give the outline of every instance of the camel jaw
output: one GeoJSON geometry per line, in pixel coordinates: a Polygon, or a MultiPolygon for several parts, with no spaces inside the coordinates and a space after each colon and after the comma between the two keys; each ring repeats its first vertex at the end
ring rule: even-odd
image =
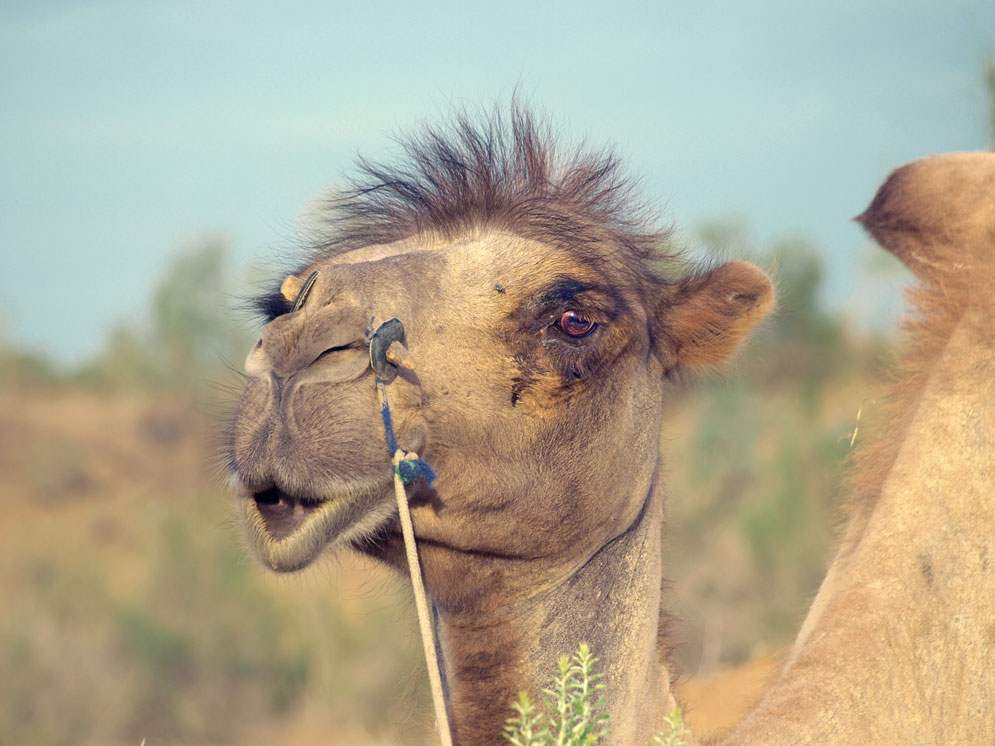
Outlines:
{"type": "Polygon", "coordinates": [[[344,489],[340,495],[319,498],[296,496],[276,486],[258,492],[241,492],[236,497],[236,514],[251,554],[266,568],[279,573],[295,572],[309,566],[326,550],[335,548],[375,532],[387,523],[397,511],[391,498],[390,481],[386,480],[372,489],[354,490],[344,489]]]}

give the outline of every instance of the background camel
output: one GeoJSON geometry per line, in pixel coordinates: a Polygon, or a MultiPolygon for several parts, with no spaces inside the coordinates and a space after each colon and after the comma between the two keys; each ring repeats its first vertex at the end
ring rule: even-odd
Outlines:
{"type": "Polygon", "coordinates": [[[858,451],[856,493],[845,538],[805,622],[779,681],[725,744],[850,743],[995,744],[995,560],[995,376],[995,297],[990,282],[995,263],[995,152],[934,156],[897,169],[885,183],[859,220],[882,246],[899,256],[922,281],[911,293],[912,308],[906,324],[908,350],[869,448],[858,451]]]}
{"type": "Polygon", "coordinates": [[[507,123],[459,121],[449,136],[430,130],[407,146],[409,161],[393,170],[369,166],[364,181],[332,209],[331,239],[317,245],[312,259],[259,305],[272,317],[246,363],[248,379],[231,427],[230,476],[241,489],[237,504],[251,551],[263,564],[280,572],[310,564],[324,549],[350,545],[400,568],[402,562],[391,491],[391,473],[364,338],[370,319],[401,318],[418,369],[390,385],[400,445],[424,455],[439,474],[434,490],[416,488],[410,496],[428,591],[435,605],[454,739],[461,744],[499,743],[509,704],[520,689],[539,690],[560,654],[587,640],[603,661],[613,722],[610,743],[645,742],[674,707],[661,609],[663,502],[659,433],[665,378],[682,369],[716,364],[729,355],[771,304],[771,283],[760,270],[741,262],[678,274],[678,259],[668,253],[667,233],[648,228],[612,155],[555,152],[548,132],[516,108],[507,123]],[[320,271],[300,310],[289,313],[303,279],[320,271]]]}

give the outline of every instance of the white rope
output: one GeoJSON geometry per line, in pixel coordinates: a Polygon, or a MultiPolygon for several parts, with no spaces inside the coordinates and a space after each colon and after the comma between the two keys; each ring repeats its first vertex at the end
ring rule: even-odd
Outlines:
{"type": "MultiPolygon", "coordinates": [[[[442,746],[452,746],[451,736],[443,693],[439,663],[436,651],[433,629],[430,618],[405,487],[398,470],[400,462],[407,459],[417,458],[417,454],[406,453],[399,447],[393,455],[394,485],[408,566],[412,584],[425,657],[428,671],[440,741],[442,746]]],[[[381,406],[386,406],[386,392],[383,383],[378,381],[378,390],[381,406]]]]}

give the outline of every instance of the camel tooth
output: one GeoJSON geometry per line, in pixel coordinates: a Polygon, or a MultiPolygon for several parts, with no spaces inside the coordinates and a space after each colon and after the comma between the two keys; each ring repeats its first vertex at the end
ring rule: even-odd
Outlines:
{"type": "Polygon", "coordinates": [[[411,371],[415,370],[415,362],[410,353],[399,341],[395,340],[388,347],[385,354],[387,360],[397,366],[411,371]]]}

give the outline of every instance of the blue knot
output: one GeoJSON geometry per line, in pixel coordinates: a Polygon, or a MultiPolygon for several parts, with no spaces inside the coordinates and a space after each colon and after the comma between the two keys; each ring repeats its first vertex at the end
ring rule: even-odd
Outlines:
{"type": "MultiPolygon", "coordinates": [[[[403,459],[393,468],[405,485],[409,484],[420,476],[424,477],[430,487],[436,478],[436,474],[427,462],[419,458],[415,459],[403,459]]],[[[385,393],[382,408],[382,416],[386,440],[389,454],[392,460],[399,447],[393,427],[391,414],[385,393]]],[[[383,385],[382,381],[378,378],[376,383],[383,385]]]]}
{"type": "Polygon", "coordinates": [[[405,486],[420,476],[424,477],[430,487],[436,478],[436,474],[427,462],[419,458],[417,459],[403,459],[393,468],[398,475],[405,486]]]}

